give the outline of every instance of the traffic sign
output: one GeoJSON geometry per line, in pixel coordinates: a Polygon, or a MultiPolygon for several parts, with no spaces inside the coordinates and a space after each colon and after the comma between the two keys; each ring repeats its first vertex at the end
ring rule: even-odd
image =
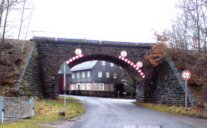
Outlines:
{"type": "Polygon", "coordinates": [[[83,51],[79,48],[78,47],[75,51],[76,56],[77,55],[80,55],[82,52],[83,51]]]}
{"type": "Polygon", "coordinates": [[[68,74],[72,74],[72,72],[68,66],[68,65],[64,63],[66,62],[64,62],[58,72],[58,74],[64,74],[64,64],[65,66],[65,73],[68,74]]]}
{"type": "Polygon", "coordinates": [[[185,80],[187,80],[191,78],[191,74],[190,71],[186,70],[182,72],[182,78],[185,80]]]}
{"type": "Polygon", "coordinates": [[[122,51],[121,54],[122,57],[126,57],[127,56],[127,52],[126,51],[122,51]]]}
{"type": "Polygon", "coordinates": [[[144,64],[140,61],[139,60],[136,64],[138,68],[141,68],[143,65],[144,64]]]}
{"type": "Polygon", "coordinates": [[[185,81],[185,110],[187,110],[187,97],[188,93],[187,88],[187,80],[191,78],[191,74],[190,71],[186,70],[182,72],[182,77],[185,81]]]}

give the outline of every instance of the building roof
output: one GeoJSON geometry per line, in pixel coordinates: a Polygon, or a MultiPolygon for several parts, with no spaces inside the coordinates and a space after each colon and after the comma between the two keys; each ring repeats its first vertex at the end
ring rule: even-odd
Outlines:
{"type": "Polygon", "coordinates": [[[91,69],[95,66],[98,61],[97,60],[95,61],[90,61],[84,62],[75,66],[72,68],[71,69],[72,72],[77,71],[79,71],[91,69]]]}

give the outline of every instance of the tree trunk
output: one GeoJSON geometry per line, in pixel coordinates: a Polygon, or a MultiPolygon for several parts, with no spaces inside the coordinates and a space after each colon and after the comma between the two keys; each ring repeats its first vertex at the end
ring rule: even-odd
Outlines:
{"type": "Polygon", "coordinates": [[[4,1],[6,0],[4,0],[1,2],[0,9],[0,28],[1,26],[2,17],[4,6],[4,1]]]}
{"type": "Polygon", "coordinates": [[[9,0],[7,0],[8,4],[6,14],[4,26],[3,31],[2,41],[2,45],[4,45],[4,41],[6,28],[7,19],[8,15],[9,7],[9,0]]]}
{"type": "Polygon", "coordinates": [[[25,4],[25,0],[24,0],[23,9],[22,10],[22,14],[21,18],[19,31],[18,36],[18,40],[19,40],[21,32],[22,25],[24,16],[25,4]]]}
{"type": "Polygon", "coordinates": [[[197,25],[197,36],[198,40],[197,38],[198,42],[198,50],[200,53],[200,32],[199,23],[199,19],[198,6],[198,0],[196,0],[196,9],[197,19],[196,23],[197,25]]]}

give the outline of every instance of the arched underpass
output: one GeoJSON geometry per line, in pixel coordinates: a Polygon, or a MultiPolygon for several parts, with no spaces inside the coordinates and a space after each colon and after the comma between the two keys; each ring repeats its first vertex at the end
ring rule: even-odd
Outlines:
{"type": "MultiPolygon", "coordinates": [[[[144,61],[144,56],[151,48],[150,44],[134,43],[120,42],[102,41],[86,40],[66,39],[44,38],[33,38],[32,41],[36,42],[36,48],[30,61],[24,78],[26,78],[27,84],[28,89],[35,95],[43,96],[49,98],[56,98],[58,95],[58,90],[57,73],[62,63],[72,57],[76,56],[75,51],[79,47],[84,55],[84,56],[73,61],[69,63],[69,67],[71,68],[76,65],[86,61],[93,60],[104,60],[115,64],[121,67],[125,70],[134,78],[136,85],[136,98],[137,102],[149,102],[162,103],[172,105],[184,105],[184,98],[185,94],[182,81],[178,76],[180,74],[173,69],[176,67],[172,67],[171,61],[167,60],[155,68],[149,64],[145,59],[144,61]],[[135,64],[139,61],[142,61],[144,66],[141,69],[146,76],[144,79],[141,76],[137,70],[131,65],[119,59],[120,53],[126,50],[127,54],[126,58],[131,61],[135,64]]],[[[189,91],[189,96],[188,100],[190,105],[194,105],[195,101],[189,91]]],[[[25,96],[25,88],[20,88],[20,94],[25,96]]]]}

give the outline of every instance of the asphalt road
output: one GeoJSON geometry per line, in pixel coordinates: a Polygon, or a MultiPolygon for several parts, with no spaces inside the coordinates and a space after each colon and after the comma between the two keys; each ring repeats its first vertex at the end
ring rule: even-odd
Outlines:
{"type": "Polygon", "coordinates": [[[132,103],[132,102],[136,100],[115,99],[103,98],[92,97],[88,97],[72,96],[74,97],[81,100],[84,104],[85,108],[85,112],[81,117],[81,118],[74,123],[72,127],[73,128],[207,128],[207,119],[199,119],[183,116],[171,114],[166,113],[150,109],[147,109],[132,103]]]}

